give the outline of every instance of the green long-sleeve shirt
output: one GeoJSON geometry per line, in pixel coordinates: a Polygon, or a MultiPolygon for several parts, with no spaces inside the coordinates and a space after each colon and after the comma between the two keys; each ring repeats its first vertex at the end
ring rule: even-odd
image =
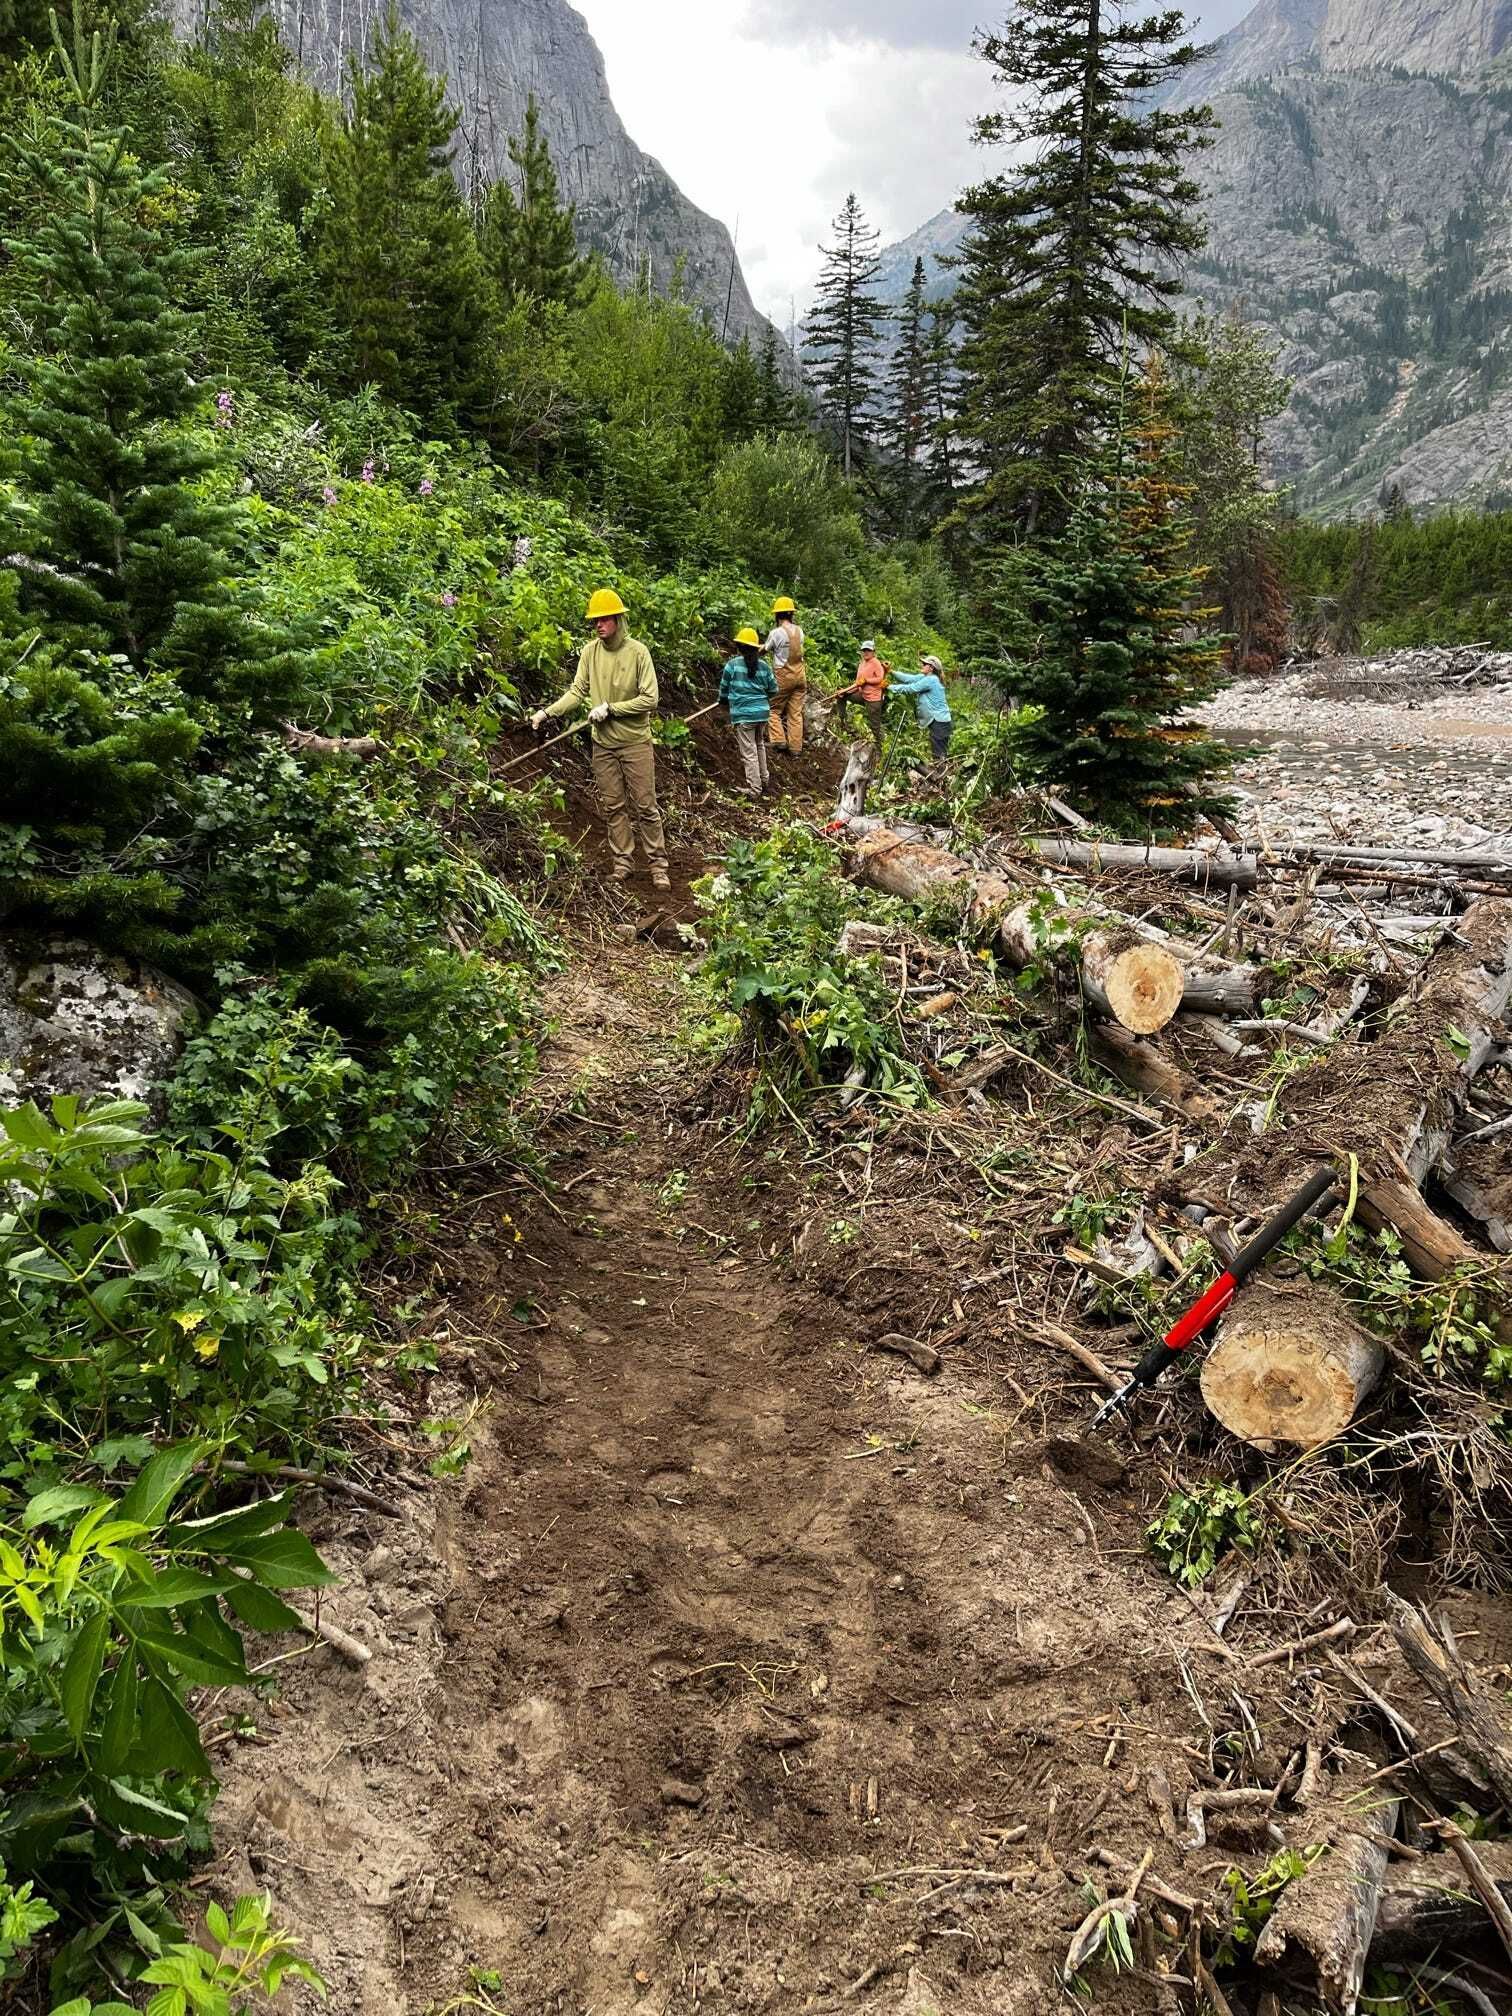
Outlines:
{"type": "Polygon", "coordinates": [[[658,683],[650,651],[622,627],[609,645],[594,636],[582,651],[576,673],[567,691],[544,712],[556,718],[584,706],[591,708],[608,703],[611,718],[591,727],[592,742],[609,749],[651,740],[650,716],[659,708],[658,683]]]}

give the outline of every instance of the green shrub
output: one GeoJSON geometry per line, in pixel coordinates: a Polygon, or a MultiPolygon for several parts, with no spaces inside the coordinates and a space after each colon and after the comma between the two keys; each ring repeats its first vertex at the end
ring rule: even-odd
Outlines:
{"type": "Polygon", "coordinates": [[[144,1130],[144,1107],[125,1101],[88,1105],[68,1096],[54,1101],[48,1117],[32,1104],[0,1115],[0,1195],[10,1200],[0,1220],[0,1502],[49,1482],[105,1475],[143,1462],[157,1436],[198,1436],[217,1452],[245,1457],[317,1443],[323,1418],[342,1409],[359,1370],[361,1339],[328,1316],[324,1296],[330,1251],[343,1225],[336,1211],[334,1178],[316,1162],[292,1180],[277,1178],[250,1141],[231,1155],[185,1150],[144,1130]]]}
{"type": "Polygon", "coordinates": [[[1264,1537],[1264,1515],[1253,1497],[1234,1486],[1213,1482],[1185,1492],[1172,1492],[1160,1516],[1147,1529],[1146,1542],[1170,1575],[1188,1589],[1201,1586],[1231,1547],[1251,1552],[1264,1537]]]}

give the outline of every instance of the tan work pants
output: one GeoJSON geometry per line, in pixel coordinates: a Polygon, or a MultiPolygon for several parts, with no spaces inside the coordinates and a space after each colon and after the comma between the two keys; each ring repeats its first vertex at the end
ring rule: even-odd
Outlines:
{"type": "Polygon", "coordinates": [[[735,723],[734,735],[744,768],[745,788],[753,795],[759,795],[767,786],[769,779],[767,747],[767,731],[760,723],[735,723]]]}
{"type": "Polygon", "coordinates": [[[789,753],[796,756],[802,752],[804,731],[804,705],[806,698],[806,681],[782,691],[780,686],[778,694],[772,703],[768,734],[771,745],[787,748],[789,753]]]}
{"type": "Polygon", "coordinates": [[[593,745],[592,768],[596,789],[605,815],[609,846],[616,867],[633,867],[636,834],[651,868],[667,868],[667,856],[663,825],[656,797],[654,746],[649,740],[612,748],[593,745]]]}

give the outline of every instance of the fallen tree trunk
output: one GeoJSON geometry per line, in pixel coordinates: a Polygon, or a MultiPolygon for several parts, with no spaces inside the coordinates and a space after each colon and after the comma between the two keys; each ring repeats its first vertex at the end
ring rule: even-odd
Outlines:
{"type": "MultiPolygon", "coordinates": [[[[1405,1873],[1394,1874],[1381,1895],[1370,1953],[1371,1960],[1386,1962],[1477,1939],[1490,1930],[1486,1906],[1473,1891],[1457,1861],[1446,1855],[1436,1855],[1405,1873]]],[[[1512,1908],[1512,1842],[1478,1842],[1477,1852],[1498,1892],[1512,1908]]]]}
{"type": "Polygon", "coordinates": [[[1220,852],[1074,840],[1057,835],[1030,839],[1028,845],[1046,860],[1057,865],[1091,870],[1143,870],[1177,877],[1203,887],[1255,890],[1259,881],[1258,866],[1255,856],[1220,852]]]}
{"type": "Polygon", "coordinates": [[[1197,1121],[1214,1121],[1220,1117],[1223,1109],[1219,1101],[1202,1089],[1196,1079],[1150,1042],[1138,1040],[1116,1024],[1103,1021],[1094,1028],[1092,1046],[1095,1059],[1132,1090],[1162,1102],[1197,1121]]]}
{"type": "Polygon", "coordinates": [[[1339,1299],[1320,1286],[1259,1283],[1251,1287],[1223,1321],[1214,1346],[1202,1365],[1200,1380],[1204,1400],[1217,1419],[1243,1441],[1265,1450],[1282,1443],[1312,1449],[1342,1432],[1379,1381],[1385,1364],[1384,1347],[1355,1322],[1339,1299]]]}
{"type": "Polygon", "coordinates": [[[880,828],[863,836],[856,853],[864,881],[887,892],[915,902],[944,887],[960,888],[967,916],[977,925],[992,928],[1003,954],[1014,966],[1055,965],[1076,971],[1093,1010],[1134,1034],[1150,1034],[1166,1026],[1182,1004],[1227,1014],[1253,1007],[1259,977],[1244,969],[1205,970],[1185,963],[1178,941],[1098,907],[1072,905],[1042,887],[1030,898],[998,876],[979,873],[960,857],[926,843],[904,840],[892,829],[880,828]]]}
{"type": "Polygon", "coordinates": [[[1362,1984],[1400,1804],[1396,1798],[1379,1799],[1369,1784],[1370,1762],[1361,1757],[1333,1785],[1328,1804],[1327,1853],[1286,1887],[1256,1942],[1255,1960],[1268,1967],[1309,1963],[1321,1998],[1342,2016],[1354,2016],[1362,1984]]]}
{"type": "Polygon", "coordinates": [[[1437,1631],[1426,1615],[1384,1592],[1391,1627],[1402,1653],[1454,1724],[1459,1748],[1472,1764],[1480,1766],[1501,1806],[1512,1812],[1512,1715],[1471,1670],[1447,1625],[1437,1631]]]}
{"type": "Polygon", "coordinates": [[[1453,1152],[1453,1161],[1444,1167],[1443,1186],[1449,1196],[1472,1218],[1484,1227],[1489,1242],[1501,1254],[1512,1254],[1512,1137],[1506,1135],[1461,1144],[1453,1152]]]}

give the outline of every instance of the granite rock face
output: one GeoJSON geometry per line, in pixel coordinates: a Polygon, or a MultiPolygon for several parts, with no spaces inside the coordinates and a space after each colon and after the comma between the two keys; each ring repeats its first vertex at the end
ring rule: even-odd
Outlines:
{"type": "MultiPolygon", "coordinates": [[[[565,196],[578,206],[579,237],[584,249],[599,251],[621,284],[648,276],[659,291],[670,287],[680,267],[683,292],[733,342],[747,334],[758,345],[769,326],[753,305],[728,230],[689,201],[658,162],[635,145],[610,98],[603,58],[583,18],[563,0],[400,0],[400,17],[446,82],[459,116],[455,168],[465,187],[511,172],[506,142],[523,127],[528,97],[534,92],[565,196]]],[[[283,40],[306,75],[327,89],[339,90],[349,56],[363,51],[382,12],[381,0],[270,0],[283,40]]],[[[203,11],[199,0],[163,0],[179,32],[193,33],[203,11]]]]}
{"type": "MultiPolygon", "coordinates": [[[[1271,436],[1273,466],[1305,509],[1336,515],[1373,507],[1396,489],[1415,507],[1512,501],[1512,0],[1263,0],[1165,95],[1168,105],[1211,102],[1219,123],[1215,144],[1195,165],[1205,189],[1209,244],[1187,273],[1188,291],[1215,313],[1237,308],[1277,340],[1295,395],[1271,436]]],[[[900,296],[917,251],[948,286],[940,258],[955,249],[966,221],[945,211],[883,257],[890,292],[900,296]]]]}
{"type": "Polygon", "coordinates": [[[0,1102],[9,1105],[31,1099],[44,1106],[54,1095],[71,1094],[153,1101],[199,1015],[194,998],[175,982],[131,960],[113,957],[79,940],[54,939],[32,944],[0,937],[0,1102]]]}

